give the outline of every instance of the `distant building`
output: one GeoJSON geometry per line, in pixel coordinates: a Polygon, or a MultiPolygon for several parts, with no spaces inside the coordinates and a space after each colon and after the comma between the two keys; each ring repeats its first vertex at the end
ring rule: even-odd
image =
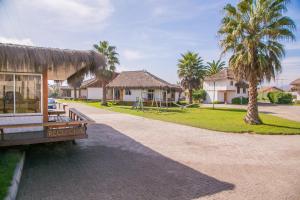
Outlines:
{"type": "Polygon", "coordinates": [[[291,90],[293,95],[295,98],[295,100],[300,101],[300,78],[297,79],[290,83],[291,87],[292,86],[291,90]]]}
{"type": "Polygon", "coordinates": [[[217,101],[225,103],[231,103],[232,99],[236,97],[248,97],[248,85],[246,82],[242,81],[238,81],[234,79],[233,71],[227,68],[225,68],[218,73],[214,75],[206,77],[204,80],[203,84],[203,88],[207,93],[205,103],[212,103],[214,98],[214,101],[217,101]]]}
{"type": "Polygon", "coordinates": [[[177,102],[179,98],[179,94],[181,91],[181,87],[177,85],[168,83],[168,82],[146,71],[123,71],[114,79],[107,85],[108,90],[107,91],[107,98],[113,100],[127,102],[134,102],[141,97],[146,102],[150,102],[154,100],[158,101],[167,102],[165,101],[172,102],[177,102]]]}

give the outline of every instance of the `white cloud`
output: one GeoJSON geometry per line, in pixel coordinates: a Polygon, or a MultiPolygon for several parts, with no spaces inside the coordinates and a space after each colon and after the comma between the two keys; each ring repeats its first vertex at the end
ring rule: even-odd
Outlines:
{"type": "Polygon", "coordinates": [[[30,38],[25,38],[21,39],[15,38],[11,38],[1,37],[0,35],[0,43],[5,43],[14,44],[29,45],[33,45],[33,43],[30,38]]]}
{"type": "MultiPolygon", "coordinates": [[[[2,23],[9,23],[8,26],[22,26],[28,28],[54,30],[61,29],[71,31],[85,31],[92,28],[102,28],[106,24],[108,19],[114,11],[114,8],[110,0],[95,0],[93,1],[83,0],[13,0],[11,1],[7,1],[5,5],[2,5],[5,12],[0,13],[2,23]],[[11,13],[11,16],[10,16],[6,13],[11,13]]],[[[17,29],[22,27],[16,27],[17,29]]]]}
{"type": "Polygon", "coordinates": [[[144,57],[139,51],[127,49],[125,51],[124,49],[123,55],[125,59],[130,61],[134,60],[138,60],[144,57]]]}

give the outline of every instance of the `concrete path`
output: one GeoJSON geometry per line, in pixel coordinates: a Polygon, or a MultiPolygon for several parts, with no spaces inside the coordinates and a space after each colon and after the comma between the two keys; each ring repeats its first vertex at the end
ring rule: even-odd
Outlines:
{"type": "MultiPolygon", "coordinates": [[[[299,121],[300,123],[300,106],[282,105],[277,105],[265,103],[261,103],[258,107],[259,111],[260,112],[268,114],[272,114],[272,115],[284,118],[295,121],[299,121]]],[[[241,105],[223,104],[215,104],[215,107],[221,108],[219,107],[236,108],[247,109],[247,106],[245,105],[241,105]]],[[[203,104],[203,106],[208,107],[212,107],[212,104],[203,104]]]]}
{"type": "Polygon", "coordinates": [[[76,145],[69,144],[43,145],[31,146],[28,152],[19,192],[18,199],[25,200],[33,199],[70,200],[84,199],[88,200],[109,199],[150,199],[159,200],[176,199],[180,200],[203,199],[267,199],[277,200],[287,199],[296,200],[300,199],[300,136],[271,136],[222,133],[137,117],[124,114],[115,113],[90,107],[76,103],[75,107],[88,116],[96,120],[97,124],[88,127],[89,139],[78,141],[76,145]]]}

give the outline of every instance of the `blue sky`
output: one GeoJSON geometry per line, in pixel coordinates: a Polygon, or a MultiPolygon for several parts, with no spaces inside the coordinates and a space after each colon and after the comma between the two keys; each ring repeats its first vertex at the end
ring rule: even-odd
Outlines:
{"type": "MultiPolygon", "coordinates": [[[[177,62],[181,54],[189,50],[198,52],[205,62],[219,58],[221,50],[218,45],[219,40],[217,35],[217,31],[222,17],[222,9],[226,3],[236,4],[236,0],[164,0],[55,0],[0,0],[0,42],[20,43],[38,46],[78,49],[91,49],[92,45],[102,40],[108,40],[111,44],[116,46],[120,56],[120,65],[117,71],[145,69],[172,83],[178,82],[177,71],[177,62]]],[[[300,0],[292,0],[287,15],[293,18],[299,28],[296,32],[297,41],[293,43],[286,43],[287,54],[283,62],[283,72],[278,76],[279,80],[275,81],[278,85],[287,84],[293,80],[300,77],[300,28],[300,0]]],[[[223,59],[227,61],[228,56],[223,59]]]]}

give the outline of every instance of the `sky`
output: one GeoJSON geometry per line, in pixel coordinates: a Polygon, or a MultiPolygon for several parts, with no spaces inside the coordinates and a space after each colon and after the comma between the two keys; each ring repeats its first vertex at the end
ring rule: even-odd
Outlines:
{"type": "MultiPolygon", "coordinates": [[[[228,3],[236,4],[238,0],[109,0],[0,0],[0,42],[13,43],[38,46],[88,50],[93,48],[93,44],[106,40],[112,45],[116,46],[120,61],[120,66],[117,66],[117,71],[132,70],[146,70],[172,83],[176,83],[178,79],[177,72],[177,64],[181,54],[190,51],[195,51],[201,56],[205,63],[220,58],[219,38],[217,34],[223,14],[222,8],[228,3]]],[[[295,32],[296,42],[285,42],[286,56],[282,61],[283,69],[282,73],[277,76],[277,80],[271,83],[279,86],[288,84],[293,80],[300,77],[300,0],[292,0],[288,7],[287,15],[294,20],[298,28],[295,32]]],[[[229,55],[225,55],[222,59],[227,62],[229,55]]]]}

